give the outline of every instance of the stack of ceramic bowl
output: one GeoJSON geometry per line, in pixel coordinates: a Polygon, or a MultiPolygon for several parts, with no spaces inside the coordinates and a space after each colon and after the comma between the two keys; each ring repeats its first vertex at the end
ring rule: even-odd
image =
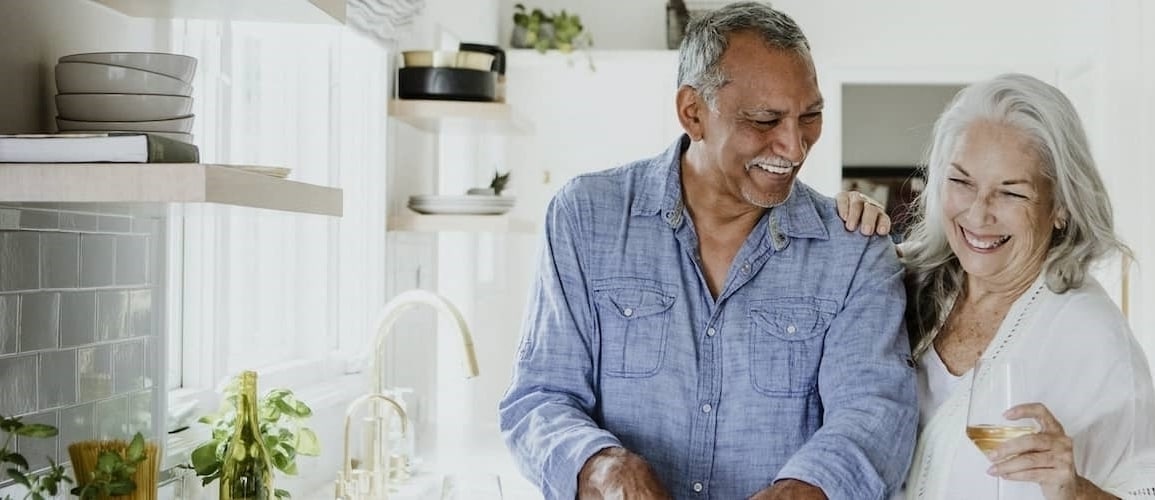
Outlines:
{"type": "Polygon", "coordinates": [[[196,67],[196,59],[188,56],[164,53],[130,52],[103,52],[68,55],[60,58],[55,70],[57,89],[56,101],[58,114],[56,121],[60,132],[142,132],[164,136],[193,144],[192,128],[194,117],[191,113],[193,100],[191,84],[196,67]]]}

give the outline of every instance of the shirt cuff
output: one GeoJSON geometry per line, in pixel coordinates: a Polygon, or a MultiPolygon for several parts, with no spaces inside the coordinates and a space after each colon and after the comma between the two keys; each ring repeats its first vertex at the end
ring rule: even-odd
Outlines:
{"type": "Polygon", "coordinates": [[[884,500],[886,487],[878,477],[872,474],[860,474],[840,475],[830,460],[823,460],[819,457],[795,454],[779,472],[774,481],[793,479],[805,482],[820,488],[829,500],[849,499],[862,500],[871,499],[884,500]]]}
{"type": "Polygon", "coordinates": [[[547,462],[543,476],[543,492],[547,499],[568,499],[577,498],[578,476],[587,460],[602,449],[622,446],[619,440],[607,432],[598,434],[583,442],[577,443],[567,452],[555,451],[547,462]]]}

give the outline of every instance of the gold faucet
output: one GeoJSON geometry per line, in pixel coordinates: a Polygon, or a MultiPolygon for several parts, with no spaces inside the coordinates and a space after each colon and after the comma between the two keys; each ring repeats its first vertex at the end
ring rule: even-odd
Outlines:
{"type": "MultiPolygon", "coordinates": [[[[361,396],[352,402],[347,408],[344,429],[344,452],[342,470],[337,473],[335,500],[388,500],[388,479],[390,471],[384,461],[375,460],[376,466],[368,470],[360,469],[354,470],[352,460],[349,453],[349,446],[352,418],[359,406],[367,402],[379,403],[373,406],[375,419],[370,420],[376,429],[383,427],[388,432],[388,422],[376,411],[382,402],[395,411],[401,422],[401,436],[406,436],[411,430],[407,428],[407,417],[401,405],[394,400],[381,394],[374,393],[361,396]]],[[[375,450],[379,456],[388,456],[388,449],[375,450]]]]}
{"type": "MultiPolygon", "coordinates": [[[[463,362],[467,378],[476,377],[479,372],[470,330],[460,311],[444,297],[426,290],[415,289],[400,293],[386,304],[379,315],[374,343],[373,360],[370,374],[372,379],[370,396],[385,398],[395,405],[402,419],[406,419],[403,408],[394,401],[384,396],[384,355],[387,339],[394,325],[403,314],[420,305],[426,305],[451,316],[460,334],[463,347],[463,362]]],[[[408,475],[409,464],[404,460],[392,460],[386,449],[389,436],[378,405],[373,405],[371,418],[366,419],[372,423],[364,437],[367,455],[362,466],[363,470],[354,472],[347,469],[347,481],[351,481],[354,475],[368,473],[371,477],[370,483],[392,480],[404,480],[408,475]]],[[[381,490],[375,490],[381,495],[386,494],[381,490]]],[[[350,468],[350,462],[344,466],[350,468]]]]}
{"type": "Polygon", "coordinates": [[[466,372],[466,378],[478,377],[479,371],[470,330],[463,316],[453,304],[443,297],[433,292],[419,289],[414,289],[400,293],[384,306],[377,322],[377,332],[374,344],[372,372],[372,393],[381,393],[383,388],[383,355],[385,344],[393,326],[403,313],[420,305],[427,305],[452,317],[460,334],[463,345],[464,365],[466,372]]]}

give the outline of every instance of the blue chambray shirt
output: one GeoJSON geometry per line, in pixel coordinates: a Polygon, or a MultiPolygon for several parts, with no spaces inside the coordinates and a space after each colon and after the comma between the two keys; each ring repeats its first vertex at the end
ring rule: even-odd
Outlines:
{"type": "Polygon", "coordinates": [[[697,234],[682,201],[679,160],[688,140],[685,135],[661,156],[573,179],[555,196],[548,209],[542,258],[525,321],[512,382],[499,407],[504,439],[523,473],[537,484],[547,499],[574,499],[578,474],[586,459],[602,448],[620,445],[646,458],[675,499],[744,499],[782,478],[795,478],[821,487],[830,499],[883,499],[900,486],[911,461],[917,423],[915,375],[902,320],[905,301],[901,269],[889,240],[845,231],[832,200],[797,182],[786,203],[767,211],[735,257],[720,297],[712,299],[699,263],[697,234]]]}

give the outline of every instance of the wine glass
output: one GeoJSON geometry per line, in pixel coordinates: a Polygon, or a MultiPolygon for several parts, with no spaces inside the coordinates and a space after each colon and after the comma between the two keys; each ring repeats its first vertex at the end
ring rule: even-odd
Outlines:
{"type": "MultiPolygon", "coordinates": [[[[1006,419],[1002,414],[1009,408],[1026,402],[1023,386],[1027,379],[1023,374],[1021,364],[1011,359],[992,360],[983,358],[974,366],[967,420],[966,434],[984,455],[994,450],[1002,443],[1008,440],[1037,432],[1038,428],[1030,421],[1014,421],[1006,419]]],[[[996,477],[996,500],[1001,496],[1002,482],[1000,478],[996,477]]]]}

